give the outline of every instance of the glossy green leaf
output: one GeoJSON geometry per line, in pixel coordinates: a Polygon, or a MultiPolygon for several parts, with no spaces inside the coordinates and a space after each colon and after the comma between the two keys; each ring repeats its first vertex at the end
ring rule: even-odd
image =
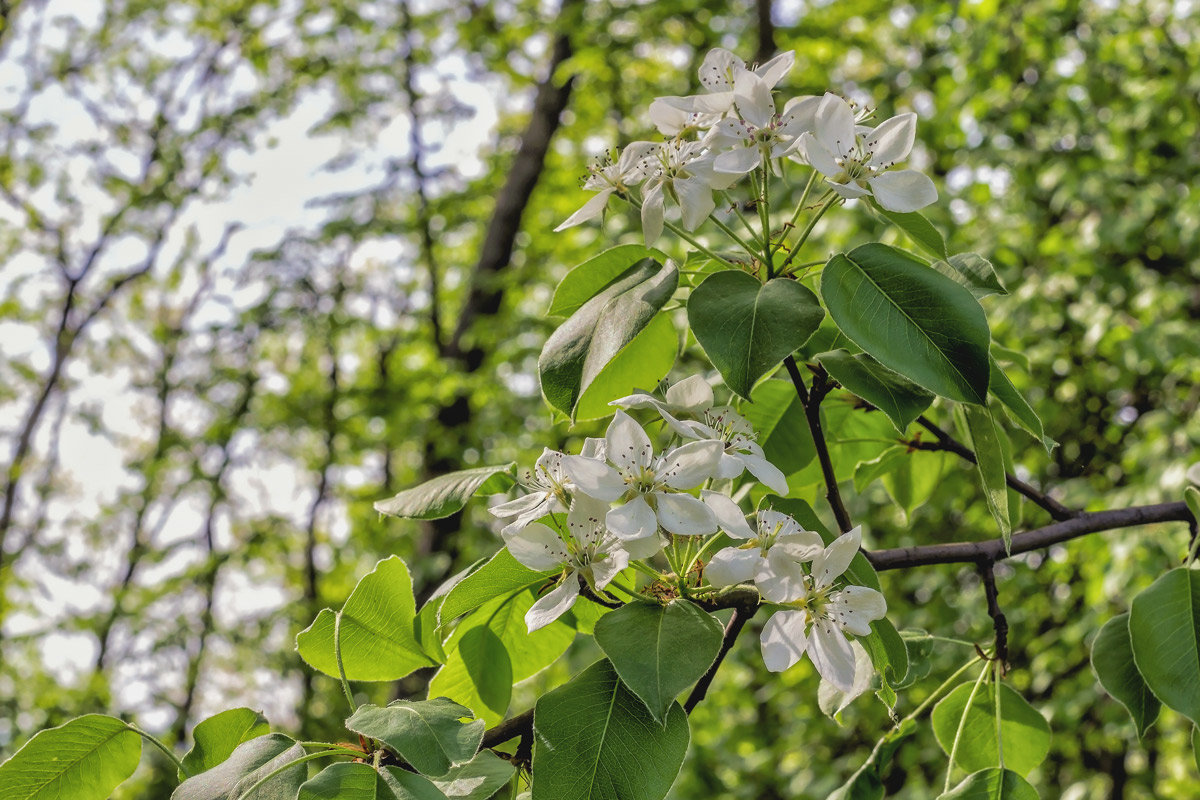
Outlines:
{"type": "Polygon", "coordinates": [[[976,466],[988,508],[1000,531],[1007,553],[1011,547],[1012,531],[1004,452],[1001,439],[1004,435],[997,424],[993,412],[985,406],[962,405],[955,407],[955,416],[965,443],[976,454],[976,466]]]}
{"type": "Polygon", "coordinates": [[[489,750],[482,750],[469,762],[452,768],[446,775],[433,779],[433,784],[450,800],[487,800],[511,779],[516,770],[513,764],[497,756],[489,750]]]}
{"type": "Polygon", "coordinates": [[[488,490],[492,493],[503,491],[514,482],[510,479],[502,483],[492,479],[511,476],[515,468],[515,462],[504,465],[475,468],[442,475],[399,493],[391,499],[374,502],[374,507],[379,513],[403,518],[428,520],[447,517],[462,509],[470,498],[482,490],[488,490]]]}
{"type": "Polygon", "coordinates": [[[132,775],[139,763],[141,752],[141,737],[119,719],[102,715],[84,715],[60,726],[39,732],[0,766],[0,797],[11,800],[106,800],[116,787],[132,775]]]}
{"type": "Polygon", "coordinates": [[[667,257],[658,250],[634,244],[627,244],[610,248],[585,261],[568,272],[557,286],[547,315],[567,317],[574,313],[588,301],[621,277],[633,266],[644,259],[653,259],[664,263],[667,257]]]}
{"type": "Polygon", "coordinates": [[[469,709],[441,696],[426,701],[398,700],[384,707],[367,704],[361,705],[345,723],[348,730],[379,741],[398,754],[421,773],[433,777],[445,775],[453,766],[469,762],[478,750],[486,726],[482,720],[464,721],[474,719],[469,709]]]}
{"type": "Polygon", "coordinates": [[[920,212],[896,212],[885,209],[874,202],[874,207],[886,218],[898,227],[914,242],[936,259],[946,259],[948,255],[946,244],[942,235],[920,212]]]}
{"type": "Polygon", "coordinates": [[[679,353],[679,337],[669,314],[660,313],[599,371],[579,397],[575,410],[575,420],[597,419],[610,416],[614,409],[607,404],[612,400],[630,395],[638,390],[656,386],[670,371],[679,353]]]}
{"type": "MultiPolygon", "coordinates": [[[[888,687],[895,687],[903,683],[909,668],[909,660],[906,643],[892,623],[885,618],[871,622],[871,635],[857,639],[866,650],[876,671],[888,687]]],[[[895,706],[894,693],[892,701],[888,706],[895,706]]]]}
{"type": "Polygon", "coordinates": [[[624,684],[643,701],[654,718],[663,723],[679,694],[702,676],[716,658],[722,644],[723,628],[716,619],[686,600],[677,600],[665,606],[633,602],[606,615],[597,623],[594,634],[596,642],[608,657],[624,684]]]}
{"type": "MultiPolygon", "coordinates": [[[[346,676],[351,680],[368,681],[398,680],[421,667],[436,665],[436,661],[424,652],[416,638],[414,627],[415,609],[410,575],[402,560],[393,556],[378,563],[374,569],[360,580],[342,608],[341,649],[346,676]]],[[[297,636],[297,651],[308,664],[324,674],[337,678],[338,674],[334,645],[335,612],[326,608],[309,627],[297,636]]]]}
{"type": "Polygon", "coordinates": [[[1180,567],[1167,572],[1132,600],[1129,625],[1133,655],[1138,670],[1153,693],[1161,702],[1200,725],[1200,572],[1180,567]]]}
{"type": "Polygon", "coordinates": [[[739,411],[753,427],[757,435],[757,441],[764,451],[764,456],[786,474],[797,472],[809,464],[815,456],[815,448],[802,405],[791,381],[775,380],[766,380],[757,385],[752,392],[752,402],[739,402],[739,411]]]}
{"type": "MultiPolygon", "coordinates": [[[[1025,776],[1044,760],[1049,750],[1050,729],[1044,718],[1019,694],[1006,685],[1002,685],[1000,693],[1001,725],[1001,739],[1005,767],[1025,776]]],[[[971,704],[956,755],[956,764],[967,772],[975,772],[999,765],[996,731],[994,684],[986,684],[977,692],[971,704]]],[[[935,736],[945,752],[949,755],[974,682],[957,686],[935,706],[930,719],[935,736]]]]}
{"type": "Polygon", "coordinates": [[[881,800],[884,796],[884,789],[880,776],[889,765],[899,747],[917,731],[917,723],[911,719],[904,719],[898,727],[890,729],[882,738],[878,745],[877,755],[865,771],[857,773],[829,796],[826,800],[881,800]]]}
{"type": "Polygon", "coordinates": [[[817,329],[825,313],[814,294],[799,282],[779,277],[763,284],[746,272],[727,270],[710,276],[691,293],[687,306],[689,324],[698,341],[731,390],[748,400],[756,383],[809,338],[817,329]]]}
{"type": "Polygon", "coordinates": [[[1010,416],[1018,425],[1043,444],[1049,454],[1056,444],[1054,440],[1046,436],[1042,422],[1027,400],[1023,397],[997,363],[994,358],[990,358],[990,378],[989,391],[1005,408],[1010,416]]]}
{"type": "Polygon", "coordinates": [[[193,775],[211,769],[229,757],[238,746],[244,742],[270,732],[269,723],[261,713],[248,708],[235,708],[221,712],[198,723],[193,731],[193,747],[182,759],[183,766],[193,775]]]}
{"type": "Polygon", "coordinates": [[[844,349],[818,354],[817,359],[833,378],[849,391],[870,403],[887,415],[899,432],[903,433],[911,422],[927,409],[934,399],[934,395],[881,364],[869,355],[864,354],[852,355],[844,349]]]}
{"type": "Polygon", "coordinates": [[[1139,738],[1143,738],[1149,727],[1157,718],[1161,704],[1149,689],[1135,665],[1129,628],[1129,614],[1122,614],[1104,623],[1092,645],[1091,662],[1101,686],[1127,709],[1135,722],[1139,738]]]}
{"type": "MultiPolygon", "coordinates": [[[[248,741],[238,746],[228,759],[210,770],[192,777],[181,783],[171,795],[171,800],[226,800],[231,797],[238,797],[261,779],[305,755],[303,747],[289,737],[279,734],[269,734],[248,741]]],[[[293,768],[285,769],[258,788],[254,795],[255,800],[295,800],[300,787],[307,777],[307,769],[302,763],[293,768]]]]}
{"type": "Polygon", "coordinates": [[[933,262],[932,268],[968,289],[976,299],[994,294],[1007,295],[1007,290],[995,272],[992,263],[975,253],[964,253],[951,256],[947,259],[933,262]]]}
{"type": "Polygon", "coordinates": [[[994,767],[973,773],[952,790],[939,796],[938,800],[1040,800],[1037,791],[1019,774],[1011,770],[994,767]]]}
{"type": "Polygon", "coordinates": [[[652,259],[643,259],[627,269],[622,275],[581,306],[548,339],[538,360],[543,394],[552,406],[569,415],[573,414],[581,396],[609,363],[646,327],[671,297],[678,283],[678,270],[672,265],[662,266],[652,259]]]}
{"type": "Polygon", "coordinates": [[[562,655],[575,637],[576,631],[561,620],[531,633],[527,632],[524,615],[538,598],[534,590],[522,590],[494,598],[464,619],[446,642],[447,661],[430,682],[430,697],[445,696],[471,709],[490,725],[500,721],[507,710],[511,697],[513,684],[532,676],[562,655]]]}
{"type": "Polygon", "coordinates": [[[855,492],[862,493],[874,480],[881,480],[889,496],[908,514],[925,502],[939,485],[949,460],[946,453],[915,450],[910,451],[906,446],[896,446],[886,451],[876,459],[860,463],[855,470],[854,477],[855,492]]]}
{"type": "Polygon", "coordinates": [[[678,704],[673,706],[662,725],[652,717],[641,700],[623,685],[609,661],[603,659],[585,670],[567,684],[539,698],[534,714],[533,800],[660,800],[667,794],[681,766],[690,738],[687,716],[678,704]]]}
{"type": "Polygon", "coordinates": [[[981,306],[964,287],[931,269],[909,253],[874,242],[833,257],[823,270],[820,289],[827,308],[842,332],[882,364],[938,395],[970,403],[983,403],[986,399],[989,379],[988,350],[991,335],[981,306]]]}
{"type": "Polygon", "coordinates": [[[909,669],[904,679],[897,684],[895,688],[900,689],[906,688],[928,677],[932,669],[935,640],[928,632],[918,629],[904,629],[899,632],[906,645],[906,651],[909,661],[909,669]]]}
{"type": "Polygon", "coordinates": [[[465,577],[448,592],[439,612],[440,621],[445,624],[466,613],[472,611],[498,596],[540,587],[547,582],[551,573],[534,571],[519,563],[506,548],[502,548],[478,570],[465,577]]]}
{"type": "Polygon", "coordinates": [[[300,787],[295,800],[445,800],[445,795],[426,777],[392,767],[383,767],[377,770],[367,763],[342,762],[330,765],[300,787]]]}

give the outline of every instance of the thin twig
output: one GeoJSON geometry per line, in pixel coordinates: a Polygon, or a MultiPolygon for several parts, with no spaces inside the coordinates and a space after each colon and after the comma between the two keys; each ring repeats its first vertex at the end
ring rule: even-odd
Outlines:
{"type": "MultiPolygon", "coordinates": [[[[1006,472],[1006,484],[1048,512],[1053,519],[1063,521],[1077,516],[1081,513],[1067,507],[1048,495],[1029,484],[1006,472]]],[[[937,438],[937,443],[913,442],[908,443],[912,448],[926,450],[942,450],[954,453],[973,464],[978,463],[975,453],[923,415],[917,418],[917,422],[937,438]]]]}
{"type": "Polygon", "coordinates": [[[705,697],[707,692],[726,656],[731,649],[742,629],[754,614],[757,608],[757,602],[752,605],[735,607],[725,628],[721,647],[713,663],[697,682],[685,702],[683,707],[686,713],[690,714],[693,710],[705,697]]]}
{"type": "Polygon", "coordinates": [[[794,357],[789,355],[784,361],[785,366],[805,410],[806,417],[826,486],[826,497],[832,509],[840,531],[848,532],[853,526],[840,494],[837,479],[823,431],[820,414],[820,404],[832,387],[823,368],[817,367],[813,373],[813,383],[811,393],[806,387],[794,357]]]}
{"type": "Polygon", "coordinates": [[[1007,672],[1008,664],[1008,623],[1005,615],[999,605],[994,570],[994,561],[989,560],[978,562],[977,568],[984,585],[988,614],[992,618],[995,635],[994,657],[1001,665],[1003,670],[1007,672]]]}

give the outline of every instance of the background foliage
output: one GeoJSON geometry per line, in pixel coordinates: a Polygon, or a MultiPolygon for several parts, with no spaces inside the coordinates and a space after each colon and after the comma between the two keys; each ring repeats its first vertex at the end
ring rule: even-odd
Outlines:
{"type": "MultiPolygon", "coordinates": [[[[1102,508],[1176,498],[1200,439],[1200,202],[1194,189],[1200,169],[1200,21],[1186,4],[1049,2],[886,5],[848,0],[819,7],[778,2],[764,26],[760,3],[654,2],[397,4],[381,2],[61,3],[26,0],[8,10],[2,35],[0,419],[9,457],[0,527],[0,749],[8,755],[33,732],[89,710],[123,714],[171,742],[215,710],[245,703],[308,738],[337,734],[341,711],[338,685],[301,667],[292,639],[324,606],[336,606],[377,559],[395,552],[413,566],[418,597],[498,544],[480,508],[437,524],[378,519],[370,503],[430,475],[482,463],[531,462],[544,441],[568,445],[597,429],[553,422],[538,395],[535,358],[553,325],[542,318],[557,279],[615,235],[638,241],[636,219],[549,234],[583,200],[576,183],[588,158],[651,132],[640,112],[654,95],[690,92],[696,64],[716,44],[746,55],[795,48],[794,92],[838,86],[881,111],[917,110],[919,145],[943,198],[926,212],[956,249],[985,253],[1012,294],[984,299],[996,340],[1028,356],[1028,369],[1011,371],[1059,444],[1050,456],[1032,437],[1014,437],[1015,469],[1074,507],[1102,508]],[[330,169],[311,181],[302,173],[324,160],[330,169]]],[[[1033,782],[1069,797],[1182,797],[1195,780],[1186,727],[1165,718],[1135,747],[1125,711],[1101,691],[1087,663],[1090,637],[1185,550],[1181,526],[1100,534],[1001,566],[999,592],[1011,625],[1012,681],[1058,732],[1033,782]]],[[[768,681],[755,648],[742,644],[694,716],[693,745],[672,797],[824,797],[860,763],[888,719],[883,706],[860,700],[835,724],[815,707],[816,677],[806,665],[768,681]]],[[[914,473],[933,474],[905,516],[877,483],[850,498],[881,547],[995,535],[969,466],[941,454],[913,452],[914,473]]],[[[883,576],[894,622],[985,641],[991,629],[978,580],[968,567],[931,567],[883,576]]],[[[936,741],[928,730],[901,748],[887,785],[915,796],[940,780],[936,741]]],[[[584,646],[518,689],[516,711],[594,658],[584,646]]],[[[882,453],[887,432],[830,428],[843,440],[845,471],[882,453]]],[[[148,758],[128,797],[165,795],[167,765],[148,758]]],[[[413,679],[379,689],[379,702],[424,691],[413,679]]],[[[849,226],[828,233],[829,252],[855,245],[849,226]]],[[[902,714],[929,689],[918,686],[901,699],[902,714]]],[[[1026,523],[1044,524],[1044,511],[1025,507],[1026,523]]],[[[932,668],[952,670],[957,652],[932,668]]]]}

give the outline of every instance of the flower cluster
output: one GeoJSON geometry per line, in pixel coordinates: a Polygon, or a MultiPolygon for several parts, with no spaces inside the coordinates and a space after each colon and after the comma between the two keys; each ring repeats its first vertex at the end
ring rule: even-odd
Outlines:
{"type": "Polygon", "coordinates": [[[766,458],[750,424],[729,406],[716,406],[712,387],[699,375],[670,386],[663,397],[641,392],[613,401],[618,408],[602,439],[589,439],[578,456],[547,449],[520,482],[527,494],[491,508],[493,514],[507,520],[501,532],[512,557],[530,569],[556,573],[555,584],[535,602],[524,619],[531,633],[561,617],[585,591],[605,603],[624,598],[607,594],[611,587],[631,600],[642,594],[634,579],[620,574],[633,565],[665,587],[673,577],[660,571],[655,561],[664,556],[676,582],[689,581],[689,590],[714,592],[742,583],[753,583],[775,613],[762,632],[763,657],[770,670],[787,669],[807,651],[824,679],[845,692],[854,681],[854,653],[845,634],[868,635],[870,622],[882,616],[886,606],[879,592],[839,581],[860,545],[858,528],[825,546],[820,534],[806,530],[793,518],[771,508],[756,511],[753,528],[736,500],[739,479],[748,474],[772,491],[785,496],[789,488],[784,474],[766,458]],[[648,432],[623,409],[654,409],[672,439],[667,448],[657,453],[648,432]],[[704,562],[699,556],[722,542],[722,533],[734,541],[704,562]]]}
{"type": "Polygon", "coordinates": [[[694,232],[716,209],[714,193],[729,189],[748,175],[760,171],[763,182],[780,173],[784,160],[809,166],[824,178],[834,196],[845,200],[872,196],[881,207],[896,212],[913,212],[936,201],[938,195],[930,178],[915,170],[894,168],[909,156],[915,138],[916,114],[904,113],[873,126],[866,124],[869,113],[856,113],[856,107],[836,94],[794,97],[779,107],[773,91],[794,65],[794,52],[783,53],[754,70],[729,51],[719,48],[710,51],[698,71],[703,93],[685,97],[659,97],[649,107],[649,118],[668,140],[661,142],[635,141],[609,163],[592,169],[583,187],[598,193],[555,230],[561,230],[601,216],[614,193],[639,207],[646,245],[653,244],[662,233],[667,200],[678,206],[683,229],[694,232]]]}

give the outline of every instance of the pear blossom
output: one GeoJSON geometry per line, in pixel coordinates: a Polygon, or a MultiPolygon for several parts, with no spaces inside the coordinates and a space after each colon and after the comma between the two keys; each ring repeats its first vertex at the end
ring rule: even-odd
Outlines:
{"type": "Polygon", "coordinates": [[[660,145],[646,141],[636,141],[628,145],[616,160],[600,166],[592,166],[582,188],[598,192],[567,219],[553,230],[558,232],[601,216],[606,208],[608,200],[614,192],[623,192],[641,183],[654,162],[652,156],[660,145]]]}
{"type": "Polygon", "coordinates": [[[759,165],[763,156],[773,159],[785,156],[795,147],[800,135],[811,130],[815,115],[811,103],[792,103],[783,114],[778,114],[770,89],[750,73],[745,73],[737,78],[734,107],[737,113],[736,117],[727,116],[715,125],[706,140],[711,148],[718,152],[714,160],[714,167],[717,171],[738,174],[748,173],[759,165]]]}
{"type": "Polygon", "coordinates": [[[902,114],[885,121],[875,128],[856,126],[854,111],[844,99],[827,92],[816,111],[815,130],[800,137],[798,145],[810,164],[827,178],[832,189],[841,197],[851,199],[872,195],[884,209],[899,212],[915,211],[937,201],[937,191],[930,179],[918,171],[909,169],[893,170],[894,165],[908,156],[915,140],[916,114],[902,114]]]}
{"type": "Polygon", "coordinates": [[[724,548],[716,553],[705,567],[705,577],[715,587],[724,587],[758,579],[761,575],[765,581],[770,579],[772,571],[768,558],[771,553],[783,553],[793,562],[810,561],[823,551],[823,542],[818,533],[804,530],[792,517],[774,510],[759,510],[756,515],[756,531],[752,531],[739,507],[728,496],[706,490],[702,494],[705,503],[712,509],[720,527],[730,536],[740,541],[737,546],[724,548]]]}
{"type": "Polygon", "coordinates": [[[669,196],[680,205],[684,229],[695,230],[716,208],[713,191],[727,188],[737,181],[737,175],[716,172],[713,166],[713,154],[708,153],[704,142],[674,139],[660,144],[655,154],[656,162],[648,164],[643,186],[641,216],[645,243],[650,246],[660,237],[663,229],[665,199],[669,196]]]}
{"type": "MultiPolygon", "coordinates": [[[[651,117],[664,135],[677,135],[680,130],[664,129],[661,121],[669,121],[668,108],[698,115],[703,120],[707,114],[712,121],[729,112],[734,105],[739,80],[743,87],[760,86],[769,93],[790,70],[795,62],[795,51],[788,51],[780,54],[758,67],[750,69],[742,59],[724,48],[713,48],[706,56],[698,72],[704,94],[683,97],[669,96],[656,99],[658,119],[651,117]]],[[[655,111],[655,104],[651,105],[653,115],[655,111]]]]}
{"type": "Polygon", "coordinates": [[[612,401],[610,405],[626,408],[654,408],[670,428],[684,438],[696,440],[715,440],[723,443],[724,451],[715,478],[735,478],[747,469],[757,480],[777,494],[786,495],[789,490],[785,474],[766,458],[761,446],[754,439],[755,433],[751,424],[728,406],[714,406],[715,399],[711,386],[700,376],[692,376],[668,388],[664,402],[647,393],[640,392],[612,401]],[[680,420],[683,415],[695,417],[695,420],[680,420]]]}
{"type": "Polygon", "coordinates": [[[779,672],[791,667],[807,652],[821,677],[846,693],[853,689],[855,676],[855,655],[846,635],[866,636],[871,632],[870,623],[886,614],[886,603],[882,593],[867,587],[851,585],[836,589],[834,583],[848,568],[861,543],[861,528],[857,527],[838,538],[814,557],[807,574],[800,563],[783,551],[773,552],[769,555],[770,568],[756,580],[763,599],[785,608],[773,614],[764,627],[760,639],[764,662],[769,670],[779,672]]]}
{"type": "Polygon", "coordinates": [[[715,441],[694,441],[655,457],[649,437],[630,416],[618,410],[606,431],[605,444],[606,459],[571,456],[564,457],[563,466],[580,492],[605,502],[625,501],[605,514],[605,524],[618,538],[627,541],[653,536],[660,526],[669,532],[681,535],[701,535],[716,532],[717,524],[712,511],[699,499],[685,492],[713,476],[722,454],[722,444],[715,441]]]}
{"type": "Polygon", "coordinates": [[[509,534],[520,530],[530,523],[548,514],[567,511],[570,492],[573,486],[569,477],[562,469],[563,453],[545,448],[542,455],[538,458],[532,471],[527,472],[520,484],[530,492],[523,496],[497,505],[489,509],[490,513],[498,517],[515,517],[501,530],[502,534],[509,534]]]}
{"type": "Polygon", "coordinates": [[[584,581],[595,591],[603,590],[619,572],[628,566],[630,559],[649,558],[661,548],[658,536],[632,541],[620,541],[606,529],[603,520],[607,505],[587,496],[576,496],[567,515],[565,536],[540,522],[534,522],[517,531],[505,535],[506,545],[513,557],[526,567],[539,571],[561,568],[562,573],[558,586],[537,600],[526,614],[525,619],[529,633],[553,622],[573,606],[581,591],[580,580],[584,581]]]}

